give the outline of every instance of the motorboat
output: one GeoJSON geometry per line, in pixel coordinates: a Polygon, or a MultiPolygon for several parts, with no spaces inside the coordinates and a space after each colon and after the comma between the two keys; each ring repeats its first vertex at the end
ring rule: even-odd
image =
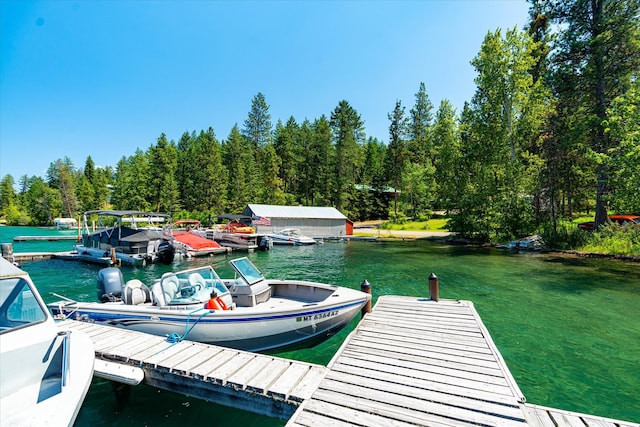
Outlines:
{"type": "Polygon", "coordinates": [[[229,249],[224,247],[214,240],[206,238],[206,232],[201,230],[200,220],[177,220],[172,225],[172,230],[173,242],[177,251],[184,254],[189,257],[209,256],[214,254],[227,253],[229,249]]]}
{"type": "Polygon", "coordinates": [[[261,352],[309,347],[325,340],[345,326],[370,299],[371,295],[355,289],[302,280],[267,280],[247,257],[229,261],[234,270],[234,278],[221,279],[211,265],[166,274],[149,286],[136,279],[124,282],[121,270],[113,267],[101,269],[98,274],[97,291],[100,302],[82,302],[63,300],[48,305],[55,315],[93,322],[167,337],[171,342],[184,339],[250,351],[261,352]],[[210,304],[217,300],[224,309],[210,304]]]}
{"type": "Polygon", "coordinates": [[[56,324],[28,274],[4,258],[0,259],[0,426],[69,426],[73,425],[92,380],[94,365],[94,348],[91,339],[81,331],[72,331],[56,324]]]}
{"type": "Polygon", "coordinates": [[[75,228],[77,227],[77,220],[74,218],[54,218],[54,222],[56,229],[60,229],[63,230],[75,228]]]}
{"type": "Polygon", "coordinates": [[[170,230],[163,229],[163,223],[171,224],[169,215],[160,213],[129,210],[95,210],[83,212],[82,242],[74,247],[80,260],[110,264],[118,264],[142,266],[157,262],[169,265],[174,259],[175,251],[170,230]],[[98,225],[93,221],[89,225],[89,219],[97,217],[98,225]]]}
{"type": "Polygon", "coordinates": [[[285,228],[281,230],[267,235],[271,238],[274,245],[310,245],[316,243],[315,239],[311,238],[311,237],[300,234],[300,230],[296,228],[285,228]]]}
{"type": "Polygon", "coordinates": [[[269,250],[272,245],[271,240],[266,236],[260,234],[256,234],[256,229],[252,225],[252,220],[251,216],[228,214],[216,216],[216,220],[225,223],[215,224],[212,228],[211,237],[220,244],[233,250],[242,250],[251,251],[256,249],[265,250],[269,250]]]}

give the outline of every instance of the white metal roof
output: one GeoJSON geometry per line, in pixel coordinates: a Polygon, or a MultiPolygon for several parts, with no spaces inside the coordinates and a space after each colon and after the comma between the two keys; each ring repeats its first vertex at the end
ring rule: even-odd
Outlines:
{"type": "Polygon", "coordinates": [[[253,215],[270,218],[296,218],[319,219],[347,219],[347,217],[333,207],[292,206],[267,205],[259,204],[249,204],[247,207],[253,215]]]}

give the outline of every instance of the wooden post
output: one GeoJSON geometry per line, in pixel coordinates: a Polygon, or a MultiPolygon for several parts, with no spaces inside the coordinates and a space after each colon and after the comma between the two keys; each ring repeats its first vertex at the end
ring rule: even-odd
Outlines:
{"type": "Polygon", "coordinates": [[[116,265],[117,260],[116,255],[116,249],[112,247],[110,250],[111,263],[112,265],[116,265]]]}
{"type": "Polygon", "coordinates": [[[431,273],[429,277],[429,281],[430,299],[433,301],[438,302],[439,300],[439,287],[438,280],[437,276],[433,273],[431,273]]]}
{"type": "MultiPolygon", "coordinates": [[[[370,295],[371,295],[371,286],[369,282],[365,279],[361,284],[361,291],[370,295]]],[[[368,299],[368,300],[365,304],[361,310],[361,317],[364,317],[365,314],[371,312],[371,299],[368,299]]]]}

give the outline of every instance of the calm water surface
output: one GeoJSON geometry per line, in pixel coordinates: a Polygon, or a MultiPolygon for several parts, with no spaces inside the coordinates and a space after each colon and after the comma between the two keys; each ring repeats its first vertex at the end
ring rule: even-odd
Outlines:
{"type": "MultiPolygon", "coordinates": [[[[309,247],[275,247],[272,251],[249,254],[250,259],[270,278],[303,278],[355,288],[366,278],[372,285],[374,301],[380,295],[428,296],[428,274],[435,272],[440,279],[440,298],[472,300],[528,402],[553,407],[636,422],[640,422],[640,315],[640,265],[610,260],[595,260],[537,254],[514,254],[493,249],[465,248],[424,241],[330,243],[309,247]]],[[[221,426],[280,426],[286,423],[144,386],[133,387],[128,403],[118,408],[109,382],[95,378],[77,420],[76,426],[168,426],[189,425],[204,421],[221,426]]],[[[52,260],[23,263],[47,302],[55,300],[51,292],[80,300],[96,300],[95,277],[100,267],[76,262],[52,260]]],[[[136,277],[147,283],[165,271],[211,262],[222,276],[231,274],[228,258],[222,257],[175,261],[172,266],[153,265],[146,268],[123,267],[126,280],[136,277]]],[[[347,328],[328,341],[312,349],[279,354],[285,357],[326,365],[347,335],[357,324],[357,318],[347,328]]],[[[70,250],[74,242],[14,242],[14,252],[70,250]]],[[[51,229],[0,227],[0,242],[10,242],[13,235],[40,235],[61,233],[51,229]]]]}

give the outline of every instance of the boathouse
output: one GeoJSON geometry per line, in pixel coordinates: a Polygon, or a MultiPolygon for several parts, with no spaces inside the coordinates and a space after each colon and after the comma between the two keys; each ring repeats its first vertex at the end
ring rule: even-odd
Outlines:
{"type": "Polygon", "coordinates": [[[353,225],[346,216],[333,207],[287,206],[256,204],[248,204],[242,215],[251,216],[257,233],[268,233],[286,228],[298,228],[302,234],[317,238],[337,238],[352,235],[353,225]]]}

